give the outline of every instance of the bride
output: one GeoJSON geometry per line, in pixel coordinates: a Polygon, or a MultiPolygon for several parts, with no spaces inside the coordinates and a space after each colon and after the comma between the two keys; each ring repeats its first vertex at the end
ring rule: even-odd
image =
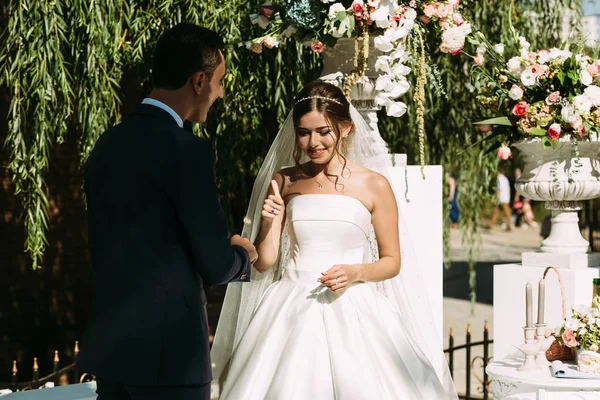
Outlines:
{"type": "MultiPolygon", "coordinates": [[[[259,256],[250,284],[229,284],[212,351],[214,379],[221,384],[221,400],[391,399],[424,400],[457,399],[433,322],[432,314],[416,266],[401,264],[397,205],[388,176],[382,142],[369,128],[338,87],[321,81],[315,81],[306,86],[298,95],[294,106],[265,160],[254,187],[244,233],[255,243],[259,256]]],[[[409,251],[403,242],[402,257],[409,251]]]]}

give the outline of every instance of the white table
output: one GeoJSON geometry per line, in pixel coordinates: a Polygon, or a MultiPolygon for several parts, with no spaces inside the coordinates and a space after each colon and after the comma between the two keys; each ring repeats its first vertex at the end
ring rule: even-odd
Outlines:
{"type": "Polygon", "coordinates": [[[96,400],[96,382],[86,382],[88,383],[74,384],[65,386],[61,386],[53,388],[40,389],[23,391],[0,396],[0,400],[96,400]]]}
{"type": "Polygon", "coordinates": [[[600,400],[600,379],[574,379],[556,378],[552,376],[550,369],[531,372],[520,372],[516,369],[522,364],[522,360],[504,360],[491,363],[486,369],[490,381],[491,397],[496,400],[574,400],[591,399],[600,400]]]}

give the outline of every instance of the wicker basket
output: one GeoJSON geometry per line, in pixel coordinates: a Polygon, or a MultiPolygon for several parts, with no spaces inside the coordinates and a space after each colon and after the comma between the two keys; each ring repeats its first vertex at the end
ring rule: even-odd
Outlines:
{"type": "MultiPolygon", "coordinates": [[[[559,360],[564,361],[573,359],[573,352],[571,348],[564,346],[559,345],[557,341],[554,341],[546,352],[546,356],[549,361],[559,360]]],[[[566,309],[564,288],[561,275],[559,271],[554,266],[550,266],[545,269],[543,276],[544,281],[549,270],[552,270],[556,273],[560,287],[562,303],[562,317],[563,321],[566,320],[566,309]]]]}

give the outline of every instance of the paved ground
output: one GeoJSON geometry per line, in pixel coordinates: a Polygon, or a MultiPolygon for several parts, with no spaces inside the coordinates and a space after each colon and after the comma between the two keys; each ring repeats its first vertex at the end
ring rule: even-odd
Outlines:
{"type": "MultiPolygon", "coordinates": [[[[450,258],[452,262],[451,268],[444,273],[444,348],[448,347],[448,333],[451,328],[454,335],[454,342],[455,346],[465,343],[466,337],[467,324],[470,325],[472,343],[483,340],[484,325],[487,321],[490,339],[493,339],[493,313],[492,309],[493,265],[511,262],[519,262],[523,251],[536,251],[540,245],[539,227],[535,229],[531,228],[526,230],[516,229],[510,232],[505,232],[498,227],[492,230],[482,230],[482,240],[481,249],[476,266],[477,276],[477,289],[479,302],[475,304],[473,313],[468,296],[467,259],[466,247],[461,242],[460,232],[454,228],[450,232],[450,258]]],[[[459,393],[464,393],[466,385],[466,355],[464,351],[460,351],[455,354],[454,369],[454,375],[455,383],[459,393]]],[[[473,369],[471,377],[471,394],[479,394],[482,387],[479,379],[482,375],[481,360],[476,360],[473,365],[473,369]]],[[[479,347],[472,350],[471,358],[483,355],[483,349],[479,347]]],[[[490,357],[494,348],[490,347],[490,357]]]]}

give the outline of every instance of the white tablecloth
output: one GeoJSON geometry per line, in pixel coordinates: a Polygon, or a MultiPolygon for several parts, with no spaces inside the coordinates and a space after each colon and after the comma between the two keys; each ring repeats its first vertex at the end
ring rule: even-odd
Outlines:
{"type": "Polygon", "coordinates": [[[1,400],[96,400],[96,382],[87,382],[89,383],[75,384],[52,388],[33,390],[29,390],[22,392],[13,393],[1,396],[0,397],[1,400]]]}

